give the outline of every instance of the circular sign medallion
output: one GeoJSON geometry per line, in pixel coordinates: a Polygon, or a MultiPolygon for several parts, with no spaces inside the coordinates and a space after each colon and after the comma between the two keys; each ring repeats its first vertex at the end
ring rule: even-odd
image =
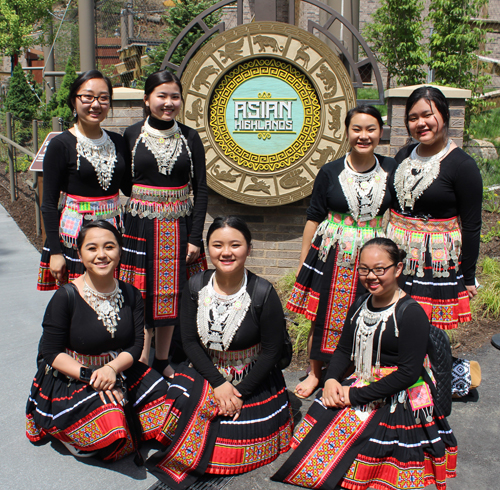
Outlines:
{"type": "Polygon", "coordinates": [[[214,139],[226,156],[238,164],[255,171],[274,171],[278,169],[288,167],[305,155],[314,142],[321,125],[321,109],[316,91],[306,76],[289,63],[271,58],[258,58],[242,63],[227,73],[216,86],[210,106],[210,126],[214,139]],[[266,144],[260,144],[259,139],[266,144]]]}
{"type": "Polygon", "coordinates": [[[294,202],[311,194],[315,178],[322,165],[346,153],[348,146],[342,122],[348,110],[355,106],[355,95],[349,75],[337,56],[317,37],[297,27],[282,23],[258,22],[236,27],[217,36],[204,45],[191,61],[182,76],[185,102],[179,119],[199,132],[206,150],[208,185],[218,193],[237,202],[258,206],[272,206],[294,202]]]}

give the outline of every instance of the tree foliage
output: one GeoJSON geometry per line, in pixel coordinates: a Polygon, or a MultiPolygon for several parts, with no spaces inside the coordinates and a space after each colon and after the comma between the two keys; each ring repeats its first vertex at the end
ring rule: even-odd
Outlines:
{"type": "Polygon", "coordinates": [[[55,0],[0,0],[0,51],[6,55],[13,55],[18,54],[21,50],[32,46],[36,40],[33,34],[37,24],[49,15],[48,11],[52,6],[55,0]]]}
{"type": "MultiPolygon", "coordinates": [[[[166,31],[168,35],[168,39],[157,48],[148,53],[153,62],[151,66],[151,71],[158,71],[170,47],[181,32],[196,16],[200,14],[208,8],[218,2],[218,0],[202,0],[198,2],[194,2],[191,0],[174,0],[175,6],[170,8],[168,15],[164,17],[167,26],[166,31]]],[[[189,32],[178,46],[170,60],[173,64],[180,65],[189,50],[204,32],[197,24],[189,32]]],[[[210,28],[220,23],[221,13],[217,11],[204,18],[204,22],[210,28]]]]}
{"type": "MultiPolygon", "coordinates": [[[[481,72],[482,64],[477,55],[485,53],[481,49],[481,45],[485,42],[486,30],[479,20],[471,23],[471,19],[480,17],[482,7],[487,4],[487,0],[432,0],[430,4],[429,19],[434,27],[430,40],[431,57],[428,64],[434,71],[434,79],[437,84],[452,86],[471,90],[474,96],[482,93],[485,85],[490,80],[490,76],[481,72]]],[[[468,99],[466,106],[465,125],[467,131],[471,116],[479,113],[486,102],[476,98],[468,99]]]]}
{"type": "Polygon", "coordinates": [[[368,24],[364,31],[367,40],[371,43],[377,60],[386,67],[388,73],[387,88],[389,88],[391,79],[395,79],[398,85],[411,85],[419,83],[425,80],[425,74],[424,66],[427,62],[426,49],[422,42],[423,36],[423,24],[421,16],[424,7],[421,0],[382,0],[380,6],[372,17],[372,22],[368,24]]]}
{"type": "Polygon", "coordinates": [[[59,89],[55,95],[57,104],[57,106],[53,112],[52,111],[52,116],[59,117],[66,121],[70,121],[73,117],[71,109],[67,106],[67,99],[69,95],[71,84],[76,80],[77,76],[73,63],[71,58],[69,58],[66,65],[65,72],[61,85],[59,89]]]}
{"type": "Polygon", "coordinates": [[[23,69],[19,63],[14,69],[9,84],[9,88],[5,102],[5,111],[10,112],[18,118],[30,124],[30,121],[34,118],[38,108],[39,102],[31,88],[26,78],[23,69]]]}

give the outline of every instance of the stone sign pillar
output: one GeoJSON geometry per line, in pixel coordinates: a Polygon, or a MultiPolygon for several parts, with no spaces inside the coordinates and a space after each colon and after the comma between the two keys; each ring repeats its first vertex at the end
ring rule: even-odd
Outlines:
{"type": "MultiPolygon", "coordinates": [[[[390,156],[394,156],[407,141],[409,136],[405,124],[404,119],[406,100],[414,90],[424,85],[408,86],[395,88],[384,91],[388,109],[387,118],[387,124],[390,128],[390,156]]],[[[465,109],[465,100],[471,97],[471,90],[434,85],[431,85],[441,90],[449,102],[450,114],[449,135],[458,146],[462,149],[463,143],[464,123],[465,109]]]]}

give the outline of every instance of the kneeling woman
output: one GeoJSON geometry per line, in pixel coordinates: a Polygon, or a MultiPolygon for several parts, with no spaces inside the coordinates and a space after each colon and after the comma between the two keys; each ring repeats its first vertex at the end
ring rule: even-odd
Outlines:
{"type": "Polygon", "coordinates": [[[376,238],[367,242],[361,250],[358,272],[363,285],[370,293],[354,304],[349,311],[339,344],[331,359],[322,396],[316,399],[298,428],[292,442],[295,451],[272,479],[307,488],[337,489],[342,488],[361,490],[371,488],[418,489],[435,484],[438,490],[446,489],[446,477],[455,477],[457,442],[445,418],[433,403],[429,388],[422,377],[428,378],[424,372],[428,367],[426,355],[430,327],[426,314],[420,305],[399,289],[398,282],[403,266],[396,244],[387,238],[376,238]],[[344,375],[354,368],[356,373],[341,383],[344,375]]]}
{"type": "Polygon", "coordinates": [[[176,373],[168,393],[174,406],[166,419],[171,423],[164,433],[172,433],[172,440],[167,450],[150,458],[146,464],[148,469],[174,489],[185,489],[204,473],[231,475],[243,473],[269,463],[288,450],[293,428],[289,402],[283,375],[276,365],[280,359],[284,336],[284,318],[281,304],[276,292],[267,281],[245,270],[245,262],[251,247],[251,235],[246,223],[237,217],[219,218],[214,220],[207,233],[208,250],[215,269],[201,273],[191,278],[182,295],[181,319],[183,347],[191,363],[176,373]]]}
{"type": "Polygon", "coordinates": [[[86,270],[85,274],[57,291],[49,303],[44,316],[41,349],[42,359],[33,383],[27,405],[27,436],[34,443],[49,434],[61,441],[75,456],[86,457],[95,455],[109,461],[117,460],[137,450],[141,440],[161,438],[164,419],[152,416],[166,411],[165,403],[168,386],[160,375],[138,360],[142,351],[144,339],[144,306],[140,292],[133,286],[114,279],[114,273],[121,256],[121,236],[114,226],[105,221],[94,221],[82,227],[77,240],[78,253],[86,270]]]}

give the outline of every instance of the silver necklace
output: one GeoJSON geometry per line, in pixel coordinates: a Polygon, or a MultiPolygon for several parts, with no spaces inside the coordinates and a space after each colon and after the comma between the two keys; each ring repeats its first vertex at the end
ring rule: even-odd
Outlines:
{"type": "Polygon", "coordinates": [[[406,159],[397,168],[395,174],[394,183],[399,204],[403,211],[408,208],[413,209],[415,202],[434,181],[439,176],[441,159],[448,153],[452,140],[449,139],[444,149],[436,154],[429,157],[423,157],[419,156],[417,150],[421,144],[417,145],[406,159]]]}
{"type": "Polygon", "coordinates": [[[247,274],[245,270],[241,288],[234,295],[222,295],[216,292],[214,288],[215,272],[211,277],[207,285],[200,291],[198,299],[197,324],[199,337],[206,348],[219,351],[226,351],[229,347],[235,334],[239,328],[251,304],[251,299],[247,291],[247,274]]]}
{"type": "Polygon", "coordinates": [[[186,147],[191,164],[191,174],[193,174],[193,163],[190,148],[175,119],[172,128],[165,130],[159,130],[152,127],[149,123],[149,116],[144,122],[141,132],[134,146],[132,153],[132,173],[134,176],[135,159],[135,155],[138,143],[142,140],[146,147],[154,156],[157,162],[158,170],[162,175],[170,175],[174,166],[178,159],[182,151],[183,145],[186,147]]]}
{"type": "Polygon", "coordinates": [[[376,165],[370,172],[364,173],[360,173],[356,172],[349,167],[347,160],[348,153],[344,160],[344,168],[339,176],[339,180],[350,211],[351,216],[357,221],[369,221],[378,215],[383,200],[385,195],[386,188],[387,174],[381,167],[378,160],[375,155],[376,165]]]}
{"type": "Polygon", "coordinates": [[[115,283],[115,287],[113,291],[109,293],[102,293],[97,291],[89,286],[86,280],[86,272],[83,279],[84,281],[84,286],[83,291],[85,300],[97,314],[98,320],[101,320],[113,339],[117,328],[117,321],[120,320],[119,312],[123,304],[124,300],[118,281],[114,279],[115,283]]]}
{"type": "Polygon", "coordinates": [[[83,135],[80,131],[76,123],[74,127],[77,140],[76,148],[77,154],[77,171],[80,167],[80,157],[83,157],[89,161],[93,167],[97,175],[98,181],[103,190],[108,190],[114,173],[115,165],[117,161],[115,145],[109,136],[106,131],[102,130],[102,136],[98,139],[91,139],[83,135]]]}
{"type": "Polygon", "coordinates": [[[359,314],[356,321],[356,326],[354,336],[354,348],[350,359],[354,361],[355,367],[356,375],[366,381],[373,381],[372,369],[373,363],[373,345],[374,335],[379,325],[381,325],[378,339],[377,356],[375,364],[375,369],[377,373],[380,369],[381,337],[385,330],[388,319],[392,316],[394,317],[395,333],[397,338],[399,334],[396,321],[395,310],[397,304],[401,296],[401,291],[399,288],[398,293],[398,298],[393,304],[383,311],[375,312],[369,310],[368,306],[368,302],[372,295],[369,295],[358,310],[359,314]]]}

